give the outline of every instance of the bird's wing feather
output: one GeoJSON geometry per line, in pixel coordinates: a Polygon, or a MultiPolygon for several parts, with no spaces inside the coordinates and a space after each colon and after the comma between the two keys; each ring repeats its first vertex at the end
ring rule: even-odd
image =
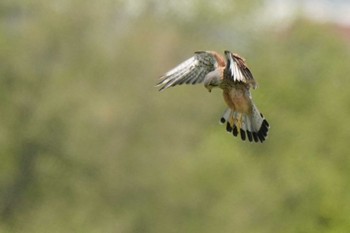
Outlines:
{"type": "Polygon", "coordinates": [[[187,84],[195,84],[202,83],[206,75],[210,72],[214,70],[219,66],[225,66],[224,59],[220,55],[215,52],[207,51],[199,51],[194,53],[196,54],[169,71],[161,77],[159,82],[158,82],[157,86],[161,86],[160,91],[165,89],[176,85],[187,84]]]}
{"type": "Polygon", "coordinates": [[[225,76],[225,78],[230,78],[234,81],[246,83],[250,85],[254,88],[256,88],[257,84],[244,59],[238,55],[231,52],[228,61],[227,70],[228,68],[228,76],[225,76]]]}

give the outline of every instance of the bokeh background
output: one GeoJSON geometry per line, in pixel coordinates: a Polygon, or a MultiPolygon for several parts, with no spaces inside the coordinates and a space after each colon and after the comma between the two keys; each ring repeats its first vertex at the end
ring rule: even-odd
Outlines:
{"type": "Polygon", "coordinates": [[[0,8],[0,232],[52,233],[57,232],[109,232],[113,233],[218,232],[301,232],[350,232],[350,91],[350,25],[341,15],[350,7],[347,1],[308,1],[182,0],[174,1],[152,0],[49,1],[45,0],[1,0],[0,8]],[[175,87],[159,93],[154,86],[162,74],[190,56],[197,50],[215,50],[222,53],[226,48],[245,57],[260,87],[252,93],[256,104],[270,122],[271,128],[268,140],[263,144],[244,142],[228,134],[218,121],[225,107],[220,90],[207,93],[202,85],[175,87]]]}

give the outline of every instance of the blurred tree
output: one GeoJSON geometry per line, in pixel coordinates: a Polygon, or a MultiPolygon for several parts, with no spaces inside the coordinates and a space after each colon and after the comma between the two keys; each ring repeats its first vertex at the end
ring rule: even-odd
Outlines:
{"type": "Polygon", "coordinates": [[[285,31],[262,30],[255,20],[259,1],[183,1],[171,2],[151,0],[147,1],[63,1],[59,2],[38,0],[21,2],[4,0],[0,4],[0,110],[0,150],[2,161],[0,165],[0,231],[9,232],[96,232],[255,232],[346,232],[349,228],[350,201],[348,195],[349,160],[346,140],[349,136],[347,119],[350,109],[346,75],[349,71],[349,48],[345,41],[339,39],[329,25],[319,25],[303,20],[297,21],[285,31]],[[158,76],[199,49],[225,50],[230,48],[246,57],[261,87],[253,96],[272,124],[270,137],[265,145],[251,145],[234,139],[215,123],[224,109],[220,92],[204,95],[204,87],[182,87],[159,94],[153,86],[158,76]]]}

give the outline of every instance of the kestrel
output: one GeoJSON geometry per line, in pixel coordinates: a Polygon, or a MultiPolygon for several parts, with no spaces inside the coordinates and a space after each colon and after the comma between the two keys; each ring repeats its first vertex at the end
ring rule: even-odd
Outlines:
{"type": "Polygon", "coordinates": [[[267,137],[269,128],[269,124],[253,102],[251,97],[250,88],[256,89],[257,84],[245,61],[245,59],[238,55],[229,51],[225,51],[225,58],[214,51],[198,51],[191,57],[163,75],[157,85],[162,87],[158,91],[164,90],[175,85],[204,83],[205,89],[206,87],[210,93],[213,87],[218,87],[222,89],[224,99],[228,107],[225,111],[220,119],[221,124],[226,124],[226,131],[232,133],[234,137],[240,136],[243,141],[247,139],[251,142],[264,142],[267,137]]]}

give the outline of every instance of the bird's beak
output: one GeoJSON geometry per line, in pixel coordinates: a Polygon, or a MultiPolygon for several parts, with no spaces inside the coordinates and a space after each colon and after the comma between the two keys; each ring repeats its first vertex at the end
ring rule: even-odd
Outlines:
{"type": "Polygon", "coordinates": [[[205,87],[210,93],[212,88],[209,86],[209,85],[205,85],[205,87]]]}

